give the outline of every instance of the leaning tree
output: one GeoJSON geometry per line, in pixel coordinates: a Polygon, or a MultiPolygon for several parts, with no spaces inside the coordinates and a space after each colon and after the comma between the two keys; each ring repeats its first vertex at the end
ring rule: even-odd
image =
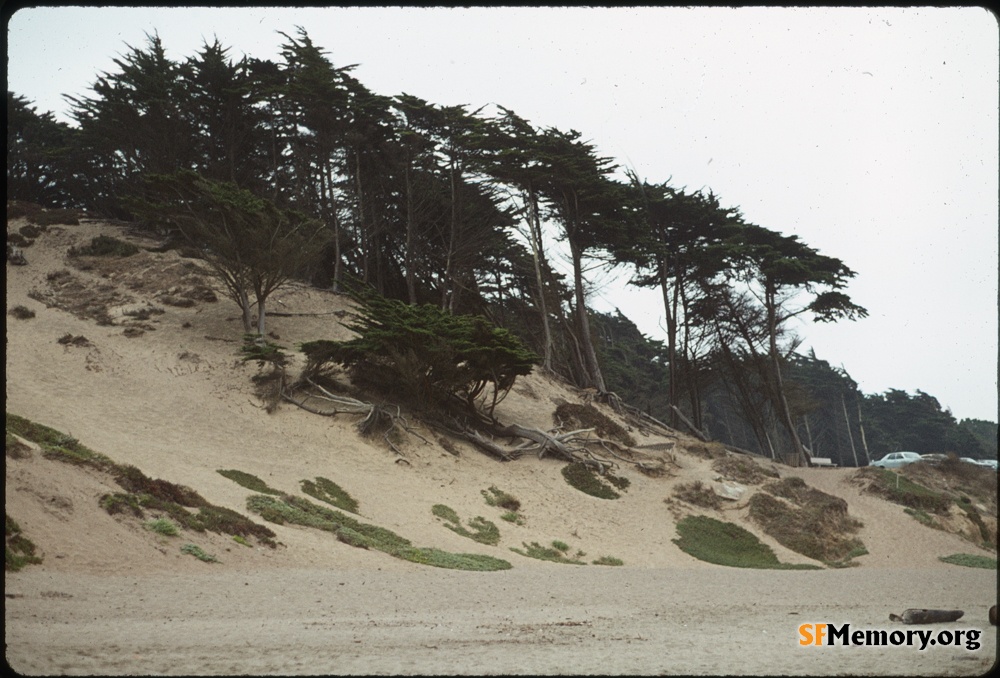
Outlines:
{"type": "Polygon", "coordinates": [[[265,335],[266,299],[280,286],[315,262],[329,237],[324,225],[297,212],[280,210],[272,203],[232,184],[211,181],[188,169],[170,175],[149,175],[145,181],[146,196],[132,201],[133,208],[151,222],[167,226],[201,254],[224,285],[228,294],[241,308],[244,332],[265,335]],[[256,329],[252,320],[252,307],[257,306],[256,329]]]}

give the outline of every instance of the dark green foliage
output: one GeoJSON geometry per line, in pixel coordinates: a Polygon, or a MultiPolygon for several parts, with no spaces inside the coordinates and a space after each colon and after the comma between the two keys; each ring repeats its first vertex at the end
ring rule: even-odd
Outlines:
{"type": "Polygon", "coordinates": [[[568,484],[585,493],[598,498],[607,499],[618,499],[621,495],[613,489],[612,485],[620,490],[625,490],[631,482],[627,479],[615,476],[609,471],[602,476],[589,466],[579,462],[575,462],[565,465],[561,471],[568,484]]]}
{"type": "Polygon", "coordinates": [[[614,314],[591,312],[591,320],[596,338],[596,347],[608,391],[618,394],[626,402],[665,422],[669,417],[669,404],[663,395],[669,384],[667,348],[662,342],[651,339],[642,334],[633,322],[616,309],[614,314]]]}
{"type": "Polygon", "coordinates": [[[136,254],[140,251],[139,247],[133,244],[125,242],[115,237],[102,235],[92,238],[91,243],[78,249],[74,247],[70,249],[69,256],[90,256],[113,257],[125,258],[136,254]]]}
{"type": "MultiPolygon", "coordinates": [[[[912,396],[902,390],[891,389],[882,394],[866,395],[862,406],[864,415],[868,444],[873,459],[881,458],[886,453],[901,450],[909,450],[921,453],[953,453],[974,458],[984,458],[988,456],[982,443],[969,427],[959,425],[949,410],[942,409],[937,399],[919,390],[912,396]]],[[[992,424],[995,438],[996,425],[992,424]]]]}
{"type": "Polygon", "coordinates": [[[48,458],[75,464],[86,465],[102,471],[110,471],[116,468],[115,464],[107,457],[91,450],[72,437],[56,430],[33,422],[17,415],[6,413],[6,429],[11,432],[40,445],[43,455],[48,458]]]}
{"type": "Polygon", "coordinates": [[[117,483],[129,493],[144,495],[166,502],[191,507],[208,507],[208,502],[192,489],[160,479],[151,479],[134,466],[127,465],[118,467],[115,471],[114,476],[117,483]]]}
{"type": "Polygon", "coordinates": [[[246,334],[244,338],[244,342],[240,350],[241,360],[245,362],[257,362],[260,367],[268,365],[280,368],[286,367],[291,357],[283,351],[283,347],[266,340],[255,334],[246,334]]]}
{"type": "Polygon", "coordinates": [[[535,357],[518,339],[505,330],[493,326],[482,317],[452,315],[432,305],[414,306],[372,294],[354,296],[359,305],[359,320],[347,326],[359,335],[348,341],[319,340],[305,343],[300,347],[308,359],[307,373],[315,373],[333,362],[348,368],[355,385],[367,390],[390,395],[395,399],[417,407],[445,407],[456,397],[472,411],[478,411],[477,400],[483,398],[486,414],[492,414],[493,407],[508,393],[517,377],[530,373],[535,357]]]}
{"type": "MultiPolygon", "coordinates": [[[[985,458],[989,458],[996,459],[998,454],[998,425],[994,422],[977,419],[964,419],[959,422],[959,426],[971,433],[980,443],[985,453],[985,458]]],[[[966,454],[960,456],[970,456],[966,454]]]]}
{"type": "Polygon", "coordinates": [[[295,210],[280,209],[272,202],[234,184],[214,181],[190,170],[183,170],[168,174],[148,174],[144,181],[144,196],[133,198],[129,207],[151,222],[166,227],[200,252],[243,313],[244,333],[252,333],[251,300],[255,301],[258,318],[256,330],[262,337],[265,333],[266,302],[271,293],[295,275],[302,275],[319,258],[327,238],[326,228],[323,223],[295,210]]]}
{"type": "Polygon", "coordinates": [[[5,512],[5,571],[18,571],[28,564],[37,564],[42,562],[42,558],[35,555],[36,551],[35,545],[23,535],[21,529],[14,519],[5,512]]]}
{"type": "Polygon", "coordinates": [[[315,482],[307,480],[301,480],[301,488],[304,493],[336,507],[352,513],[358,513],[358,502],[337,484],[323,477],[316,477],[315,482]]]}
{"type": "Polygon", "coordinates": [[[764,544],[754,535],[740,526],[704,516],[688,516],[677,523],[678,538],[673,540],[681,550],[698,559],[703,561],[725,566],[764,569],[822,569],[813,565],[796,565],[780,563],[771,548],[764,544]]]}
{"type": "Polygon", "coordinates": [[[101,508],[105,510],[108,514],[113,515],[124,513],[128,513],[137,518],[141,518],[145,515],[138,496],[130,493],[110,493],[102,495],[98,503],[101,508]]]}
{"type": "Polygon", "coordinates": [[[78,181],[71,170],[71,145],[77,134],[67,124],[56,121],[51,112],[38,113],[27,99],[8,90],[7,97],[7,174],[6,193],[8,201],[8,219],[26,216],[30,219],[41,213],[41,205],[53,207],[78,204],[81,198],[78,181]],[[13,201],[16,209],[10,210],[13,201]]]}
{"type": "Polygon", "coordinates": [[[259,493],[275,495],[282,495],[281,491],[270,487],[262,480],[254,475],[237,470],[220,470],[216,472],[246,488],[259,493]]]}

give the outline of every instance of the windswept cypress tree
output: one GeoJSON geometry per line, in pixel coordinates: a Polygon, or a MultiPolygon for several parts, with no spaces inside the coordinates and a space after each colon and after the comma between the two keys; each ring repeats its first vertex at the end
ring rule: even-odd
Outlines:
{"type": "Polygon", "coordinates": [[[360,310],[358,320],[346,326],[358,334],[356,338],[346,341],[321,340],[304,343],[300,348],[308,358],[307,373],[317,373],[333,362],[348,369],[354,384],[366,389],[390,394],[396,399],[418,407],[446,408],[456,399],[464,404],[469,414],[492,416],[494,408],[512,388],[517,377],[529,374],[537,358],[510,332],[492,325],[482,316],[453,315],[432,304],[417,306],[371,293],[353,293],[360,310]]]}

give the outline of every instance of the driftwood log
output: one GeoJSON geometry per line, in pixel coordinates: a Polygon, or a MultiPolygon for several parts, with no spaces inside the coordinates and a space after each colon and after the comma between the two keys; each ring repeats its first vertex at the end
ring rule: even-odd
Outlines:
{"type": "Polygon", "coordinates": [[[960,619],[965,613],[960,610],[915,609],[907,609],[901,615],[889,614],[890,620],[909,624],[920,624],[950,622],[960,619]]]}

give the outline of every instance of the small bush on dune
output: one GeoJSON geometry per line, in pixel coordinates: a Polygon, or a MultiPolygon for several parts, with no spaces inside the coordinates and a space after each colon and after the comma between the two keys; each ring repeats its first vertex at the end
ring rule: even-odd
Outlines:
{"type": "Polygon", "coordinates": [[[482,490],[481,493],[489,506],[498,506],[512,512],[516,512],[520,510],[521,506],[521,502],[515,497],[493,486],[489,486],[488,490],[482,490]]]}
{"type": "Polygon", "coordinates": [[[227,470],[220,469],[216,472],[225,477],[250,490],[264,494],[281,495],[281,491],[270,487],[262,480],[254,475],[233,469],[227,470]]]}
{"type": "Polygon", "coordinates": [[[42,558],[36,555],[36,546],[22,534],[21,528],[14,519],[5,513],[5,571],[17,571],[29,564],[37,564],[42,562],[42,558]]]}
{"type": "Polygon", "coordinates": [[[997,569],[997,559],[981,555],[965,554],[954,554],[952,555],[939,557],[939,560],[946,563],[968,567],[987,569],[997,569]]]}
{"type": "Polygon", "coordinates": [[[586,563],[577,559],[567,557],[565,552],[569,547],[563,542],[554,541],[552,547],[545,547],[536,542],[530,544],[522,542],[524,549],[519,549],[511,546],[510,550],[527,557],[542,560],[566,564],[585,565],[586,563]],[[559,546],[566,546],[562,550],[559,546]]]}
{"type": "Polygon", "coordinates": [[[348,493],[335,483],[324,477],[316,477],[315,481],[301,480],[301,488],[304,493],[340,509],[357,514],[359,506],[358,502],[348,493]]]}
{"type": "Polygon", "coordinates": [[[207,553],[202,549],[196,545],[192,544],[185,544],[180,549],[182,553],[191,555],[205,562],[214,563],[219,561],[213,556],[207,553]]]}
{"type": "Polygon", "coordinates": [[[895,503],[933,513],[942,514],[947,512],[952,502],[948,496],[942,493],[934,491],[908,478],[903,474],[876,467],[865,467],[858,470],[854,477],[868,482],[867,491],[895,503]]]}
{"type": "Polygon", "coordinates": [[[90,244],[79,248],[71,247],[68,253],[70,257],[83,256],[114,257],[124,258],[136,254],[141,250],[138,246],[121,240],[111,236],[100,235],[93,238],[90,244]]]}
{"type": "Polygon", "coordinates": [[[178,526],[166,518],[158,518],[160,519],[151,520],[144,524],[145,528],[158,534],[165,536],[177,536],[179,532],[178,526]]]}
{"type": "Polygon", "coordinates": [[[22,305],[19,305],[12,308],[8,311],[8,314],[18,320],[24,320],[33,318],[37,315],[34,311],[22,305]]]}
{"type": "Polygon", "coordinates": [[[711,487],[705,485],[700,481],[694,481],[690,483],[679,484],[675,487],[673,492],[673,496],[678,499],[693,505],[706,508],[717,509],[722,505],[722,499],[714,491],[711,487]]]}
{"type": "Polygon", "coordinates": [[[562,474],[568,484],[585,493],[598,498],[607,499],[616,499],[621,496],[612,486],[622,490],[628,487],[629,483],[628,479],[615,476],[609,472],[600,477],[590,466],[576,461],[563,467],[562,474]]]}
{"type": "Polygon", "coordinates": [[[763,486],[765,491],[754,494],[749,501],[750,518],[763,527],[764,531],[784,546],[796,552],[837,567],[847,565],[851,556],[866,553],[860,540],[853,536],[863,524],[849,516],[847,502],[840,498],[827,494],[809,486],[799,477],[789,477],[763,486]]]}

